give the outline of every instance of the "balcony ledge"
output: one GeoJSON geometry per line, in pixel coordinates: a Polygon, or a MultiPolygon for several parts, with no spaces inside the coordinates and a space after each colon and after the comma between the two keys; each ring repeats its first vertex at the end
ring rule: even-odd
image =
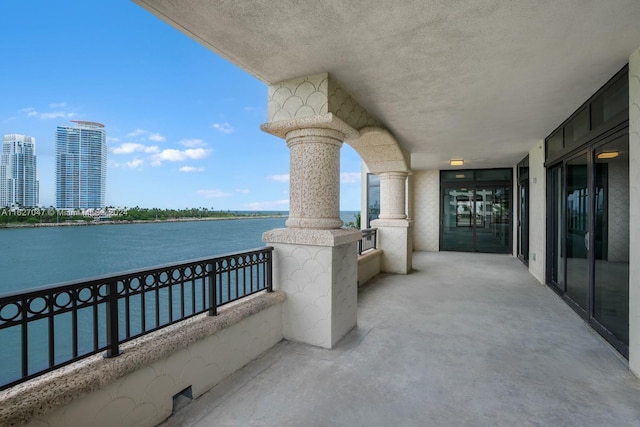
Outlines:
{"type": "Polygon", "coordinates": [[[78,398],[107,385],[178,350],[195,343],[270,307],[286,301],[286,293],[279,291],[269,293],[263,292],[220,308],[217,316],[199,315],[121,345],[122,354],[113,358],[106,358],[98,354],[0,392],[0,419],[3,425],[10,425],[27,423],[35,417],[67,404],[78,398]]]}

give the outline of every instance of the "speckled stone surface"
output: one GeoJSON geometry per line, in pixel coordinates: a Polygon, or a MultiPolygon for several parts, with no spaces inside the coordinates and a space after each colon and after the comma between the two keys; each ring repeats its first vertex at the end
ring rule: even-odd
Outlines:
{"type": "Polygon", "coordinates": [[[324,246],[332,247],[348,243],[356,242],[361,239],[362,235],[359,230],[351,229],[338,229],[324,230],[306,229],[284,228],[270,230],[262,234],[262,239],[266,244],[277,243],[294,244],[301,245],[324,246]]]}
{"type": "Polygon", "coordinates": [[[342,224],[339,208],[340,174],[340,150],[344,137],[342,133],[331,129],[309,128],[293,130],[287,133],[286,137],[288,146],[290,150],[290,204],[289,217],[286,222],[287,227],[325,229],[341,228],[342,224]]]}
{"type": "Polygon", "coordinates": [[[219,316],[212,317],[200,315],[121,345],[122,354],[118,357],[106,359],[100,355],[96,355],[11,388],[0,393],[0,425],[5,426],[25,424],[36,416],[43,414],[67,404],[153,363],[170,354],[215,334],[251,316],[286,300],[286,293],[275,291],[271,293],[262,293],[219,309],[219,316]]]}
{"type": "Polygon", "coordinates": [[[367,166],[370,172],[378,174],[382,172],[397,171],[409,172],[410,168],[410,155],[404,151],[402,149],[392,134],[385,129],[373,126],[369,126],[359,129],[360,136],[355,139],[347,139],[347,143],[358,153],[367,166]]]}
{"type": "Polygon", "coordinates": [[[406,209],[406,184],[408,172],[384,172],[379,173],[380,181],[380,210],[379,219],[404,219],[407,217],[405,209],[406,209]]]}

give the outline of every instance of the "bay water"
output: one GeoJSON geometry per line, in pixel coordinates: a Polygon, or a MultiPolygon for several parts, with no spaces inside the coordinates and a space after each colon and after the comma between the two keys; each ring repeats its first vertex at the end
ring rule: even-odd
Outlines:
{"type": "MultiPolygon", "coordinates": [[[[243,219],[96,225],[0,229],[0,295],[23,291],[43,286],[142,269],[165,264],[175,264],[192,259],[209,257],[263,247],[262,233],[271,229],[285,227],[286,216],[270,218],[249,218],[243,219]]],[[[17,327],[14,331],[0,330],[0,385],[19,378],[20,342],[17,327]]],[[[45,332],[44,328],[29,336],[30,351],[38,349],[38,353],[44,358],[47,346],[45,332]]],[[[345,223],[354,221],[355,212],[341,212],[341,217],[345,223]]],[[[56,346],[66,347],[65,343],[57,341],[56,346]]],[[[63,348],[61,353],[66,353],[68,349],[63,348]]]]}

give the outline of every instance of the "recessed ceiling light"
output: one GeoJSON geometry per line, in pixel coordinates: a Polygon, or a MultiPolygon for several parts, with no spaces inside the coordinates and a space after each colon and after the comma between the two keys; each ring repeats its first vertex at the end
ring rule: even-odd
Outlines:
{"type": "Polygon", "coordinates": [[[619,156],[619,152],[617,151],[612,151],[608,152],[602,152],[597,154],[597,158],[600,159],[611,159],[615,158],[619,156]]]}
{"type": "Polygon", "coordinates": [[[460,166],[464,165],[464,160],[460,159],[456,159],[458,160],[450,160],[450,166],[460,166]]]}

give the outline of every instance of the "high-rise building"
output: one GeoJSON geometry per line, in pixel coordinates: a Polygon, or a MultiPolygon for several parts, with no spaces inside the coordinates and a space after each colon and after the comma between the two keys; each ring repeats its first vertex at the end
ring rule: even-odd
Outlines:
{"type": "Polygon", "coordinates": [[[61,209],[90,208],[105,208],[107,150],[106,145],[106,133],[103,124],[86,121],[72,121],[76,126],[57,126],[55,143],[56,163],[56,207],[61,209]]]}
{"type": "Polygon", "coordinates": [[[14,206],[31,207],[37,206],[39,202],[39,183],[37,177],[37,168],[35,138],[28,136],[17,134],[8,134],[3,136],[2,153],[0,160],[0,207],[14,206]]]}

